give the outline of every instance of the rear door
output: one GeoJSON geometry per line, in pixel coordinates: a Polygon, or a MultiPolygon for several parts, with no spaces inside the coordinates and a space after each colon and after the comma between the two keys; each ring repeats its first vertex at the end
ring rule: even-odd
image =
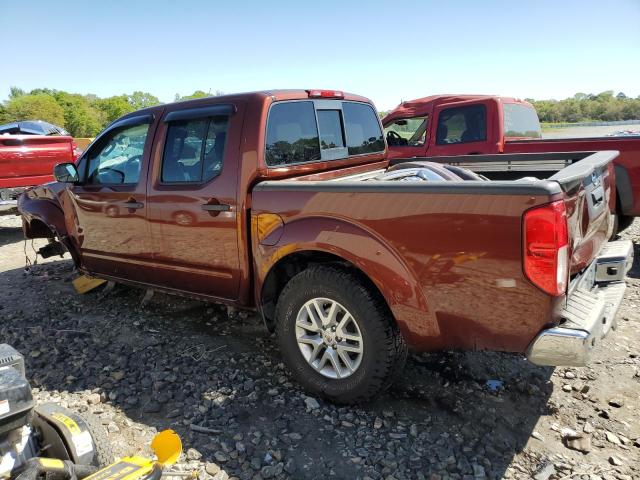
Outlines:
{"type": "Polygon", "coordinates": [[[244,104],[236,103],[193,108],[175,108],[165,114],[159,127],[147,192],[148,214],[151,236],[153,283],[170,288],[213,297],[232,300],[237,298],[240,274],[238,240],[239,222],[243,221],[238,210],[237,193],[239,158],[244,104]]]}
{"type": "Polygon", "coordinates": [[[434,110],[434,116],[435,122],[432,122],[429,155],[438,156],[481,154],[493,153],[497,149],[491,146],[491,139],[496,138],[496,124],[492,119],[497,116],[493,102],[488,101],[472,101],[438,105],[434,110]]]}

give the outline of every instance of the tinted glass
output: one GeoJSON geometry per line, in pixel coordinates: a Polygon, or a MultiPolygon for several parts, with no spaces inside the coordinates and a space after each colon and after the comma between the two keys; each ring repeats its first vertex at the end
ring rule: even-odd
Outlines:
{"type": "Polygon", "coordinates": [[[321,149],[339,148],[345,146],[344,142],[342,124],[340,112],[339,110],[318,110],[317,112],[319,132],[320,132],[320,141],[321,149]]]}
{"type": "Polygon", "coordinates": [[[205,143],[204,158],[204,173],[203,180],[207,181],[220,174],[222,168],[226,143],[228,127],[228,123],[229,118],[225,116],[218,116],[210,119],[207,136],[205,143]]]}
{"type": "Polygon", "coordinates": [[[383,134],[379,124],[377,113],[367,104],[363,104],[343,102],[343,113],[348,151],[349,155],[356,155],[384,151],[385,146],[383,138],[383,134]]]}
{"type": "Polygon", "coordinates": [[[533,108],[520,104],[513,104],[503,103],[504,119],[504,126],[505,136],[510,137],[518,137],[541,138],[541,128],[537,114],[533,108]]]}
{"type": "Polygon", "coordinates": [[[228,121],[226,116],[170,122],[167,132],[163,156],[161,178],[164,183],[198,183],[209,180],[218,175],[222,167],[228,121]]]}
{"type": "Polygon", "coordinates": [[[427,117],[413,117],[415,118],[398,119],[385,127],[387,142],[390,145],[405,146],[423,146],[425,142],[428,123],[427,117]]]}
{"type": "Polygon", "coordinates": [[[139,181],[142,157],[149,127],[149,123],[116,130],[107,134],[106,138],[102,139],[87,155],[88,169],[86,182],[90,184],[134,184],[139,181]]]}
{"type": "Polygon", "coordinates": [[[436,139],[436,144],[449,144],[466,143],[486,140],[486,110],[484,105],[472,105],[472,106],[452,108],[443,110],[439,115],[436,139]]]}
{"type": "Polygon", "coordinates": [[[309,101],[274,104],[270,109],[267,127],[266,154],[266,165],[275,166],[286,165],[320,160],[320,146],[313,102],[309,101]]]}

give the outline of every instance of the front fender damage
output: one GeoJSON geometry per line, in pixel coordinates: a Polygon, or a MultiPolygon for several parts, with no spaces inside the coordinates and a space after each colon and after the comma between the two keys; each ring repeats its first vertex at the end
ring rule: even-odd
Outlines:
{"type": "Polygon", "coordinates": [[[18,210],[22,218],[22,226],[25,239],[47,238],[50,242],[38,252],[45,258],[63,253],[61,246],[69,252],[76,266],[80,265],[79,258],[68,234],[65,222],[63,210],[58,201],[58,196],[44,185],[24,192],[18,199],[18,210]]]}

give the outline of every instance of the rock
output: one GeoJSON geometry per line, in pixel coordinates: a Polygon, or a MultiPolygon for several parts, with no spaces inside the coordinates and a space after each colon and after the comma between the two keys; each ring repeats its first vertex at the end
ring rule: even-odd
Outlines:
{"type": "Polygon", "coordinates": [[[608,442],[618,445],[621,445],[621,442],[617,435],[614,434],[614,433],[607,431],[605,431],[605,435],[608,442]]]}
{"type": "Polygon", "coordinates": [[[562,388],[563,391],[567,392],[571,392],[572,390],[572,386],[568,384],[564,384],[562,388]]]}
{"type": "Polygon", "coordinates": [[[544,441],[544,437],[538,432],[537,431],[533,431],[531,435],[534,438],[540,441],[544,441]]]}
{"type": "Polygon", "coordinates": [[[551,476],[556,474],[556,470],[553,464],[547,463],[538,470],[534,475],[534,480],[548,480],[551,476]]]}
{"type": "Polygon", "coordinates": [[[222,451],[216,451],[214,454],[214,459],[215,457],[216,461],[223,463],[229,461],[229,456],[225,453],[222,451]]]}
{"type": "Polygon", "coordinates": [[[90,405],[96,405],[100,403],[101,403],[101,397],[99,393],[92,393],[87,396],[87,403],[90,405]]]}
{"type": "Polygon", "coordinates": [[[616,408],[621,408],[624,404],[624,399],[621,397],[617,397],[610,399],[608,402],[609,405],[616,408]]]}
{"type": "Polygon", "coordinates": [[[186,453],[186,456],[188,460],[199,460],[202,456],[202,454],[197,450],[193,448],[189,448],[186,453]]]}
{"type": "Polygon", "coordinates": [[[567,448],[585,453],[589,453],[591,450],[591,436],[587,435],[580,434],[577,436],[572,438],[568,438],[565,440],[567,448]]]}
{"type": "Polygon", "coordinates": [[[486,473],[484,467],[474,463],[473,465],[472,463],[473,473],[475,478],[484,479],[485,479],[486,475],[486,473]]]}
{"type": "Polygon", "coordinates": [[[590,422],[585,422],[583,429],[584,432],[588,434],[594,433],[595,429],[592,424],[588,423],[590,422]]]}
{"type": "Polygon", "coordinates": [[[379,417],[376,417],[374,421],[373,427],[377,430],[383,427],[383,420],[379,417]]]}
{"type": "Polygon", "coordinates": [[[576,374],[574,372],[570,371],[566,371],[564,374],[564,378],[569,379],[574,379],[576,378],[576,374]]]}
{"type": "Polygon", "coordinates": [[[229,475],[223,470],[221,470],[214,475],[213,476],[212,480],[227,480],[229,479],[229,475]]]}
{"type": "Polygon", "coordinates": [[[157,402],[153,401],[149,401],[145,406],[144,404],[143,411],[145,413],[157,413],[161,411],[161,405],[157,402]]]}
{"type": "Polygon", "coordinates": [[[205,465],[205,470],[209,475],[214,476],[219,472],[221,471],[220,467],[215,463],[211,462],[207,462],[205,465]]]}
{"type": "Polygon", "coordinates": [[[622,460],[621,459],[613,455],[609,457],[609,463],[610,463],[615,466],[622,466],[623,464],[622,460]]]}
{"type": "Polygon", "coordinates": [[[260,473],[262,477],[262,478],[267,479],[274,477],[276,473],[276,467],[272,465],[268,465],[261,468],[260,473]]]}
{"type": "Polygon", "coordinates": [[[305,404],[308,410],[315,410],[319,408],[320,408],[319,402],[314,398],[312,397],[309,397],[305,398],[305,404]]]}

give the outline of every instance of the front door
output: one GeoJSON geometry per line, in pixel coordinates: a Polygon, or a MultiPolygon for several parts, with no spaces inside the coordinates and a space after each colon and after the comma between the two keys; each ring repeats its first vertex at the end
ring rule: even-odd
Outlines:
{"type": "Polygon", "coordinates": [[[154,283],[182,291],[230,300],[237,299],[239,280],[238,234],[240,230],[237,197],[238,163],[242,126],[242,106],[223,104],[206,107],[174,109],[166,113],[158,129],[156,146],[153,155],[153,165],[147,193],[148,215],[153,253],[154,283]]]}
{"type": "Polygon", "coordinates": [[[115,124],[98,138],[80,160],[78,164],[80,183],[69,188],[69,201],[64,208],[73,210],[72,214],[66,214],[67,229],[81,254],[83,265],[91,272],[138,281],[146,281],[145,269],[140,267],[140,262],[150,257],[150,252],[146,216],[146,174],[152,137],[152,115],[143,115],[123,120],[115,124]]]}

